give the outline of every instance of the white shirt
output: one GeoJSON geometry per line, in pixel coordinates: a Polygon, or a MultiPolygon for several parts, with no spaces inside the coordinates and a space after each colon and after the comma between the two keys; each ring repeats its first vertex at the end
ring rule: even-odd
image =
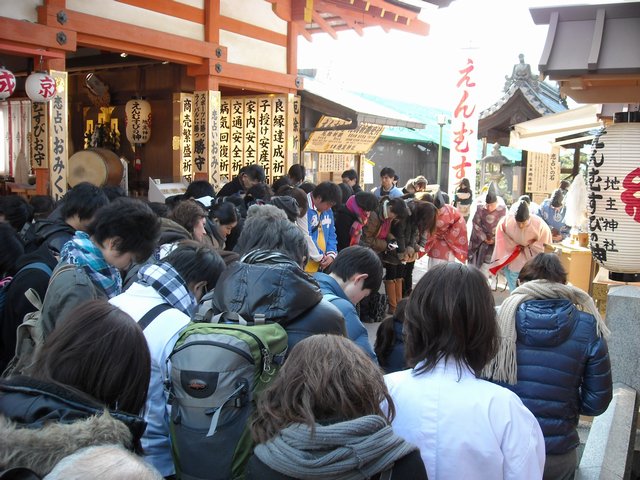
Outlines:
{"type": "MultiPolygon", "coordinates": [[[[167,358],[171,353],[180,333],[189,322],[190,317],[173,307],[163,312],[150,323],[144,332],[150,352],[151,360],[151,371],[150,380],[145,407],[144,418],[147,423],[147,427],[141,441],[145,454],[144,458],[158,470],[164,477],[176,473],[171,453],[171,446],[169,436],[169,429],[170,407],[168,403],[168,393],[165,388],[165,382],[170,378],[170,367],[167,363],[167,358]]],[[[110,300],[110,303],[116,306],[128,314],[137,322],[149,311],[155,306],[165,302],[153,287],[133,283],[128,290],[110,300]]]]}
{"type": "Polygon", "coordinates": [[[415,375],[411,369],[386,375],[385,380],[396,408],[396,416],[392,424],[395,433],[418,446],[430,480],[462,479],[467,480],[515,480],[542,479],[545,457],[544,439],[537,420],[513,392],[484,380],[477,379],[468,368],[463,369],[459,380],[455,363],[442,361],[431,371],[415,375]]]}

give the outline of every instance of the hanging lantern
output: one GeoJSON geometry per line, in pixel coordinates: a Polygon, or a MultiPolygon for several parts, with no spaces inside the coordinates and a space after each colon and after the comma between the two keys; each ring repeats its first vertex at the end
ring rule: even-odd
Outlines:
{"type": "Polygon", "coordinates": [[[640,164],[637,157],[640,152],[640,112],[615,113],[614,123],[599,133],[593,141],[588,173],[589,195],[588,199],[590,246],[594,260],[609,270],[610,280],[629,282],[640,282],[640,192],[640,164]]]}
{"type": "Polygon", "coordinates": [[[56,95],[56,80],[45,72],[34,72],[26,79],[25,89],[28,96],[33,102],[48,102],[56,95]]]}
{"type": "Polygon", "coordinates": [[[0,67],[0,100],[4,100],[13,94],[16,84],[15,77],[12,72],[3,67],[0,67]]]}
{"type": "Polygon", "coordinates": [[[141,99],[133,99],[127,102],[125,109],[125,115],[126,137],[132,145],[145,143],[150,139],[151,129],[151,107],[148,101],[141,99]]]}

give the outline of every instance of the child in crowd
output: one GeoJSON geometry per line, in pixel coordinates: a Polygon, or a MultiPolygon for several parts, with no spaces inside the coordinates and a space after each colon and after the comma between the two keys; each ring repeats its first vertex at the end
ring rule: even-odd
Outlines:
{"type": "Polygon", "coordinates": [[[398,302],[396,310],[393,315],[388,315],[379,325],[376,335],[374,350],[379,362],[385,373],[391,373],[406,369],[406,363],[404,357],[405,350],[403,334],[403,323],[408,299],[405,298],[398,302]]]}

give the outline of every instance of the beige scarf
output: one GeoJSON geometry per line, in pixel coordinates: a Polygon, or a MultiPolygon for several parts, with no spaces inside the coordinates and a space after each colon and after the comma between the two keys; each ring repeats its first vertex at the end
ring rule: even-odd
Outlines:
{"type": "Polygon", "coordinates": [[[497,317],[500,339],[499,349],[497,355],[482,371],[482,377],[497,381],[513,384],[517,384],[517,371],[516,348],[517,335],[515,323],[517,308],[523,302],[536,299],[552,299],[565,298],[569,300],[581,310],[594,316],[597,323],[597,336],[608,336],[610,332],[600,315],[591,297],[581,289],[568,285],[542,280],[535,280],[526,283],[515,289],[512,293],[501,305],[497,317]]]}

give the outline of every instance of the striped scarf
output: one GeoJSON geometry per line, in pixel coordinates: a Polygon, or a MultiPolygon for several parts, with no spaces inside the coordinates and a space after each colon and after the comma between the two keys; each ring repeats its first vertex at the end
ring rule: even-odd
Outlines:
{"type": "Polygon", "coordinates": [[[138,273],[138,283],[154,288],[163,299],[174,308],[191,317],[197,307],[197,302],[195,297],[188,288],[186,283],[173,266],[167,263],[152,264],[144,265],[138,273]]]}
{"type": "Polygon", "coordinates": [[[532,280],[516,288],[502,304],[499,310],[497,319],[499,327],[500,343],[497,355],[483,370],[481,376],[491,380],[513,384],[517,384],[517,368],[516,345],[517,340],[516,321],[516,313],[520,304],[528,300],[565,298],[578,306],[581,310],[594,316],[596,320],[598,336],[608,336],[610,332],[600,315],[591,297],[581,289],[568,285],[542,280],[532,280]]]}
{"type": "Polygon", "coordinates": [[[93,283],[103,289],[109,299],[120,294],[122,290],[122,280],[119,270],[106,262],[100,249],[91,240],[88,234],[81,231],[77,231],[74,237],[64,245],[60,254],[60,263],[73,264],[82,268],[90,278],[93,283]]]}

